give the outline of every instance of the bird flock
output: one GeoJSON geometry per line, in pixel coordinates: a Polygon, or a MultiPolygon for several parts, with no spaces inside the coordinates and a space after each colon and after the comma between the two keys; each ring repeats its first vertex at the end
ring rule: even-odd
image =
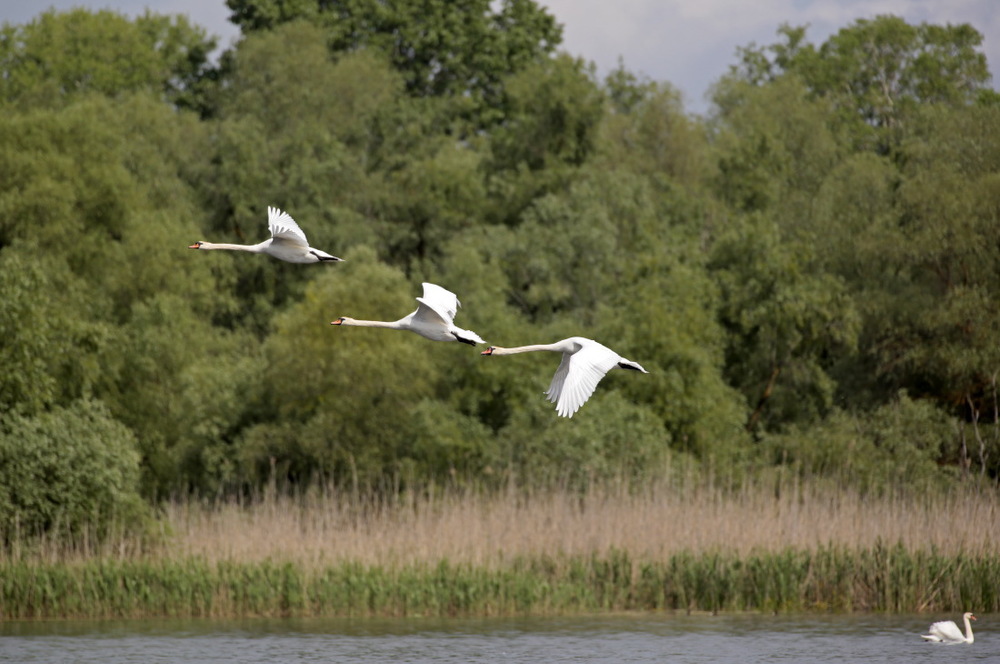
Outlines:
{"type": "MultiPolygon", "coordinates": [[[[574,336],[549,344],[540,344],[511,347],[490,346],[480,353],[484,356],[501,356],[540,351],[561,353],[561,361],[545,394],[550,402],[555,404],[558,415],[571,418],[593,394],[600,380],[612,369],[619,368],[648,373],[639,363],[627,359],[600,343],[589,338],[574,336]]],[[[344,316],[332,321],[331,325],[349,327],[370,327],[411,331],[433,341],[456,341],[474,346],[486,343],[477,333],[458,327],[453,323],[460,303],[455,294],[441,286],[424,282],[422,297],[417,297],[418,306],[415,311],[395,321],[361,320],[344,316]]],[[[254,245],[229,244],[198,241],[188,248],[203,250],[231,250],[265,254],[277,259],[293,263],[339,262],[344,260],[310,246],[304,232],[288,213],[268,206],[268,222],[271,238],[254,245]]]]}
{"type": "MultiPolygon", "coordinates": [[[[571,418],[590,397],[601,379],[612,369],[619,368],[648,373],[640,364],[625,358],[602,344],[589,338],[574,336],[553,343],[510,347],[490,346],[480,353],[484,356],[501,356],[540,351],[561,353],[561,361],[545,394],[550,402],[555,403],[558,415],[571,418]]],[[[422,297],[417,297],[418,306],[415,311],[395,321],[361,320],[343,316],[330,323],[336,326],[370,327],[411,331],[433,341],[456,341],[474,346],[487,343],[476,333],[456,326],[454,322],[460,303],[455,294],[441,286],[424,282],[422,297]]],[[[266,254],[280,260],[295,263],[339,262],[344,260],[310,246],[304,233],[290,215],[274,207],[268,207],[268,222],[271,238],[255,245],[222,244],[199,241],[188,248],[206,250],[234,250],[266,254]]],[[[972,644],[974,640],[970,620],[977,620],[970,611],[963,614],[965,634],[954,621],[942,621],[931,624],[927,633],[920,636],[928,642],[951,644],[972,644]]]]}

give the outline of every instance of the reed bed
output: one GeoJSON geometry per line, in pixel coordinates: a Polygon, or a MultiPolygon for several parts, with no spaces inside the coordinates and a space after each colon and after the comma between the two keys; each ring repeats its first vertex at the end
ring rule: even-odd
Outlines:
{"type": "Polygon", "coordinates": [[[660,560],[679,552],[724,552],[745,555],[755,551],[812,550],[819,547],[870,548],[881,542],[899,543],[909,550],[931,549],[948,554],[998,554],[1000,550],[1000,499],[995,491],[956,492],[945,495],[897,495],[874,498],[832,488],[794,486],[782,491],[760,485],[733,492],[704,487],[687,491],[661,485],[640,493],[596,488],[583,495],[562,491],[538,493],[407,495],[390,504],[364,503],[328,492],[297,499],[272,495],[248,505],[231,502],[207,508],[187,502],[169,505],[166,520],[174,534],[168,555],[232,561],[290,560],[311,566],[346,561],[392,566],[440,560],[494,567],[518,557],[603,554],[622,549],[638,560],[660,560]]]}
{"type": "Polygon", "coordinates": [[[387,568],[347,562],[316,569],[291,562],[210,562],[202,558],[143,560],[97,559],[75,563],[38,563],[7,561],[0,563],[0,615],[1,619],[282,616],[364,616],[562,614],[578,612],[641,610],[696,611],[821,611],[955,612],[974,607],[978,613],[1000,610],[1000,560],[995,556],[950,555],[879,545],[859,551],[825,547],[810,551],[757,552],[744,556],[733,553],[678,553],[659,561],[636,561],[625,551],[613,551],[604,556],[541,556],[514,560],[504,567],[490,568],[444,561],[387,568]]]}
{"type": "Polygon", "coordinates": [[[388,503],[329,490],[296,498],[271,492],[257,500],[209,505],[183,501],[168,505],[161,521],[165,535],[155,547],[126,538],[70,547],[54,543],[8,549],[0,560],[0,618],[297,615],[476,615],[545,614],[600,610],[757,611],[1000,611],[1000,503],[994,489],[937,495],[893,495],[875,498],[829,487],[760,485],[738,491],[660,486],[641,491],[595,489],[583,495],[566,491],[491,494],[448,492],[406,493],[388,503]]]}

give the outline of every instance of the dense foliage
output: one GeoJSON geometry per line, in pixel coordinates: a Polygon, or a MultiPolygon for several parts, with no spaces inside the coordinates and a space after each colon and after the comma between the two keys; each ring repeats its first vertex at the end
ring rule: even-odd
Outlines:
{"type": "Polygon", "coordinates": [[[717,84],[710,116],[687,115],[675,89],[619,70],[600,82],[585,63],[558,52],[560,26],[531,0],[465,0],[461,20],[440,0],[298,2],[228,0],[244,37],[213,66],[214,40],[182,19],[150,15],[131,20],[110,12],[50,12],[0,31],[0,271],[0,476],[16,481],[25,446],[91,448],[94,464],[115,452],[101,491],[129,497],[244,490],[273,479],[389,488],[412,482],[570,483],[619,477],[641,482],[671,463],[702,464],[738,481],[743,469],[788,463],[799,472],[861,481],[946,482],[1000,472],[998,397],[1000,306],[1000,110],[975,28],[908,24],[892,16],[857,21],[816,47],[799,28],[782,27],[776,45],[747,48],[717,84]],[[489,361],[464,345],[431,343],[412,334],[329,327],[337,316],[393,320],[411,311],[424,279],[456,291],[464,305],[457,322],[499,345],[542,343],[577,334],[599,340],[649,369],[649,376],[613,371],[573,420],[559,419],[542,396],[559,358],[522,356],[489,361]],[[254,243],[265,238],[267,205],[288,209],[317,246],[348,260],[337,265],[292,265],[258,255],[187,251],[194,240],[254,243]]]}

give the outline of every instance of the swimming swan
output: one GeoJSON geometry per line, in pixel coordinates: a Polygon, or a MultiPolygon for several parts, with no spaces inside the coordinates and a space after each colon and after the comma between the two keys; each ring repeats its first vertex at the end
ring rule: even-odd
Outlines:
{"type": "Polygon", "coordinates": [[[921,635],[923,639],[933,642],[950,643],[974,643],[974,637],[971,627],[970,620],[976,620],[976,617],[970,612],[965,612],[963,616],[965,627],[965,632],[964,636],[954,621],[942,621],[931,624],[929,628],[929,634],[921,635]]]}

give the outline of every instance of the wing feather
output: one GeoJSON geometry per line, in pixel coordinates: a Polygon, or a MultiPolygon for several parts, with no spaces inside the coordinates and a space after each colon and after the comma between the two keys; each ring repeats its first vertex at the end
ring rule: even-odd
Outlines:
{"type": "Polygon", "coordinates": [[[286,212],[281,211],[280,209],[268,206],[268,225],[273,239],[284,242],[305,247],[308,247],[308,242],[304,233],[291,216],[286,212]]]}
{"type": "Polygon", "coordinates": [[[452,325],[458,309],[459,302],[455,294],[437,285],[424,282],[423,287],[423,296],[415,299],[421,304],[416,313],[416,317],[429,322],[435,316],[447,325],[452,325]]]}
{"type": "Polygon", "coordinates": [[[599,343],[584,339],[577,339],[581,349],[571,354],[564,354],[563,359],[550,387],[549,394],[550,399],[557,402],[557,411],[560,416],[571,417],[591,397],[600,381],[621,359],[617,353],[599,343]],[[556,378],[562,379],[556,386],[556,378]],[[553,397],[553,387],[558,387],[555,392],[553,397]]]}
{"type": "Polygon", "coordinates": [[[929,629],[929,633],[947,641],[965,641],[965,635],[954,621],[940,621],[932,624],[929,629]]]}
{"type": "Polygon", "coordinates": [[[573,356],[568,353],[563,353],[561,357],[561,361],[551,381],[546,394],[550,402],[555,403],[558,401],[563,390],[567,375],[570,368],[570,360],[573,356]]]}

